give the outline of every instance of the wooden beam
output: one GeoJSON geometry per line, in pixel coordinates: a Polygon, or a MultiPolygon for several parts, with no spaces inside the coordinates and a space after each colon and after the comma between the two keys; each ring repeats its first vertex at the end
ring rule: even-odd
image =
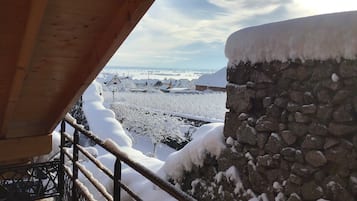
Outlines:
{"type": "Polygon", "coordinates": [[[53,130],[61,119],[62,119],[71,106],[81,95],[102,69],[134,28],[139,21],[150,7],[155,0],[122,0],[120,4],[118,11],[114,13],[111,21],[103,32],[98,38],[91,49],[89,53],[77,67],[77,72],[71,80],[76,80],[75,84],[72,82],[67,85],[65,93],[63,93],[58,103],[55,111],[51,112],[51,116],[48,118],[52,124],[49,130],[53,130]]]}
{"type": "Polygon", "coordinates": [[[31,3],[29,13],[26,24],[25,32],[22,41],[21,47],[17,61],[15,73],[12,81],[11,88],[8,95],[8,99],[3,116],[0,131],[0,139],[5,138],[7,131],[8,125],[14,112],[15,108],[20,96],[26,76],[28,73],[32,55],[36,42],[39,31],[46,8],[47,4],[47,0],[32,0],[31,3]]]}
{"type": "Polygon", "coordinates": [[[20,160],[49,153],[52,149],[52,135],[40,135],[42,136],[37,136],[21,138],[16,138],[4,139],[0,140],[0,163],[3,164],[2,162],[20,160]]]}

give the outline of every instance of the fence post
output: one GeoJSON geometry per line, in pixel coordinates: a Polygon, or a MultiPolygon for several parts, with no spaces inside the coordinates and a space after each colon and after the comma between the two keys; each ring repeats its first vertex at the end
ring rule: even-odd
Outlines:
{"type": "Polygon", "coordinates": [[[60,200],[63,201],[64,197],[64,153],[65,139],[64,134],[66,129],[65,126],[65,122],[63,119],[61,123],[61,127],[60,148],[60,159],[59,170],[58,185],[60,196],[60,200]]]}
{"type": "Polygon", "coordinates": [[[117,158],[115,162],[114,173],[114,201],[120,201],[120,197],[121,195],[120,193],[121,189],[120,185],[121,179],[121,161],[117,158]]]}
{"type": "Polygon", "coordinates": [[[78,199],[76,183],[76,181],[78,178],[78,168],[76,164],[76,163],[78,160],[78,150],[77,146],[79,142],[79,134],[77,129],[76,128],[74,132],[73,153],[73,159],[72,163],[73,177],[72,194],[72,199],[73,201],[77,201],[78,199]]]}

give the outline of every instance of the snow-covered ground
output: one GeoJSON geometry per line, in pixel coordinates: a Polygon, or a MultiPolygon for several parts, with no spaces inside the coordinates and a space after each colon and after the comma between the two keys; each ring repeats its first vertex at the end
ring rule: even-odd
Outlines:
{"type": "MultiPolygon", "coordinates": [[[[154,145],[153,144],[152,140],[147,136],[136,134],[132,134],[133,138],[133,143],[132,147],[137,150],[139,150],[144,154],[149,156],[153,156],[154,145]]],[[[169,155],[175,151],[173,148],[169,147],[165,144],[159,143],[161,144],[158,144],[156,153],[155,157],[160,160],[163,161],[165,161],[169,155]]]]}
{"type": "MultiPolygon", "coordinates": [[[[120,79],[120,88],[109,87],[105,84],[114,74],[110,72],[103,72],[88,88],[83,95],[83,110],[91,130],[108,145],[116,148],[123,152],[136,162],[144,166],[164,179],[172,178],[177,179],[186,171],[190,170],[195,165],[202,165],[206,154],[218,157],[224,148],[223,123],[208,124],[192,130],[196,135],[192,137],[192,141],[178,152],[164,144],[160,143],[161,139],[154,140],[150,133],[161,136],[174,135],[184,137],[182,133],[187,132],[191,127],[174,115],[211,122],[224,122],[226,93],[207,92],[186,94],[180,93],[162,93],[159,88],[170,86],[177,90],[187,88],[193,90],[195,82],[184,77],[180,80],[175,79],[167,80],[148,79],[134,80],[129,77],[120,79]],[[138,128],[143,129],[129,130],[124,121],[132,116],[138,128]],[[136,92],[144,88],[147,93],[136,92]],[[161,86],[154,86],[159,81],[161,82],[161,86]],[[123,121],[122,125],[118,120],[123,121]],[[150,126],[142,126],[146,124],[150,126]]],[[[145,200],[175,200],[125,164],[122,168],[122,181],[132,189],[145,200]]],[[[112,181],[91,163],[84,160],[81,164],[90,171],[93,178],[101,182],[108,192],[112,193],[113,186],[112,181]]],[[[115,159],[113,155],[109,154],[100,146],[86,148],[101,162],[108,168],[113,170],[115,159]]],[[[88,189],[99,200],[103,199],[85,177],[81,174],[80,179],[88,189]]],[[[53,132],[54,148],[54,152],[58,152],[59,132],[53,132]]],[[[122,193],[122,200],[130,200],[127,194],[122,193]]],[[[47,160],[50,156],[43,156],[39,161],[47,160]]],[[[196,79],[200,74],[194,74],[190,72],[196,79]]],[[[157,75],[166,75],[161,72],[156,72],[157,75]]],[[[69,133],[74,133],[68,125],[69,133]]],[[[152,72],[149,76],[156,73],[152,72]]]]}
{"type": "MultiPolygon", "coordinates": [[[[162,147],[158,155],[163,160],[145,155],[150,149],[150,141],[140,136],[134,136],[130,137],[130,134],[122,128],[121,124],[116,120],[112,111],[103,106],[104,100],[102,94],[101,85],[94,81],[86,91],[83,97],[84,103],[83,109],[88,121],[90,127],[101,139],[105,140],[105,144],[121,151],[128,155],[128,157],[149,169],[164,179],[169,178],[174,178],[176,179],[182,175],[184,171],[189,171],[195,165],[202,165],[206,154],[218,157],[225,147],[223,133],[223,123],[208,124],[197,130],[197,137],[180,151],[174,152],[166,147],[162,147]]],[[[124,164],[122,172],[122,181],[138,194],[138,195],[146,200],[175,200],[154,185],[132,169],[124,164]]],[[[108,178],[91,163],[87,162],[81,164],[90,171],[93,177],[102,183],[109,193],[113,193],[112,190],[113,185],[110,179],[108,178]]],[[[96,145],[99,154],[97,159],[110,169],[113,170],[115,159],[113,155],[107,153],[96,145]]],[[[94,193],[96,198],[101,199],[101,196],[94,189],[88,181],[81,174],[80,179],[83,182],[90,192],[94,193]]],[[[130,200],[127,194],[123,193],[122,200],[130,200]]]]}
{"type": "Polygon", "coordinates": [[[118,103],[116,104],[111,104],[111,107],[116,114],[116,118],[121,122],[124,128],[132,134],[136,134],[145,136],[150,138],[153,143],[157,144],[163,141],[168,140],[174,140],[178,142],[185,141],[189,136],[189,128],[186,124],[181,118],[168,115],[164,113],[141,108],[134,105],[127,105],[118,103]]]}
{"type": "MultiPolygon", "coordinates": [[[[177,77],[177,79],[162,80],[152,79],[134,79],[128,76],[119,76],[119,68],[113,68],[117,71],[104,71],[95,79],[100,83],[102,88],[101,93],[104,99],[104,106],[113,110],[117,119],[122,123],[123,127],[133,135],[138,134],[149,138],[156,145],[164,140],[170,140],[174,139],[174,141],[180,143],[192,137],[191,133],[196,130],[197,122],[193,123],[192,121],[205,122],[223,122],[226,110],[225,105],[226,97],[226,93],[207,91],[201,92],[194,90],[196,80],[178,79],[183,77],[177,77]]],[[[216,73],[213,82],[225,79],[225,73],[216,73]]],[[[161,74],[172,74],[173,72],[162,69],[155,72],[161,74]]],[[[156,146],[150,151],[153,155],[161,153],[156,153],[156,146]]],[[[196,71],[187,71],[186,74],[196,75],[196,71]]],[[[213,76],[208,76],[204,75],[205,79],[213,76]]]]}
{"type": "MultiPolygon", "coordinates": [[[[159,110],[171,114],[175,114],[179,116],[192,117],[192,118],[205,119],[210,122],[210,121],[217,122],[223,122],[224,117],[226,110],[225,105],[226,97],[226,93],[220,92],[209,93],[195,94],[182,94],[160,93],[143,93],[121,92],[117,92],[114,96],[114,104],[116,102],[128,105],[133,105],[152,110],[159,110]]],[[[106,101],[113,102],[113,97],[111,92],[104,92],[104,97],[106,101]]]]}

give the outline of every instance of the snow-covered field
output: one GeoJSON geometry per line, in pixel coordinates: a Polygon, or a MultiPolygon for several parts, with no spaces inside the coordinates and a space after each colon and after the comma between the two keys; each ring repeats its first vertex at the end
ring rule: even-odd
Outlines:
{"type": "MultiPolygon", "coordinates": [[[[126,154],[133,160],[154,172],[163,179],[179,179],[185,171],[189,171],[195,165],[202,165],[204,159],[207,154],[218,157],[224,148],[223,123],[208,124],[193,130],[197,135],[181,150],[177,151],[159,142],[168,135],[176,135],[185,138],[182,134],[191,128],[180,118],[175,115],[193,119],[197,119],[210,122],[223,122],[225,111],[226,94],[221,92],[208,92],[184,94],[180,93],[164,93],[150,85],[155,82],[147,84],[147,88],[152,87],[147,93],[137,92],[131,92],[125,87],[118,90],[105,86],[103,77],[92,83],[83,96],[83,110],[91,130],[109,145],[118,149],[126,154]],[[125,125],[127,118],[131,118],[130,126],[125,125]],[[134,127],[136,130],[129,129],[134,127]]],[[[174,200],[142,176],[124,164],[122,171],[122,181],[139,195],[147,200],[174,200]]],[[[113,182],[101,172],[91,163],[83,160],[82,165],[89,170],[96,179],[101,182],[108,192],[112,194],[113,182]]],[[[113,155],[109,154],[102,148],[97,145],[88,149],[108,168],[113,170],[115,159],[113,155]]],[[[88,189],[98,200],[102,199],[99,194],[83,175],[80,175],[80,179],[88,189]]],[[[191,81],[180,80],[179,82],[169,81],[176,84],[185,86],[192,85],[191,81]]],[[[59,143],[59,133],[55,132],[53,140],[59,143]]],[[[124,86],[134,86],[129,78],[124,86]]],[[[122,200],[130,200],[129,196],[123,193],[122,200]]],[[[139,86],[142,87],[143,80],[138,80],[139,86]]]]}
{"type": "Polygon", "coordinates": [[[211,69],[180,69],[160,68],[156,68],[134,67],[124,67],[106,66],[102,72],[102,74],[117,74],[121,76],[128,76],[138,80],[151,79],[156,79],[160,80],[169,79],[186,79],[191,80],[199,78],[201,75],[205,74],[209,74],[214,72],[217,70],[211,69]]]}
{"type": "Polygon", "coordinates": [[[146,69],[107,67],[96,79],[102,86],[106,106],[114,105],[118,103],[131,107],[135,106],[150,111],[158,111],[179,116],[207,121],[208,122],[223,122],[226,110],[225,106],[226,98],[226,93],[207,91],[201,92],[195,90],[195,83],[200,80],[200,76],[209,79],[212,86],[219,86],[224,87],[225,83],[221,82],[225,79],[225,68],[220,69],[218,74],[213,74],[207,70],[181,70],[159,69],[146,69]],[[163,78],[156,75],[167,75],[163,78]],[[164,93],[161,91],[169,92],[171,93],[164,93]]]}
{"type": "MultiPolygon", "coordinates": [[[[188,80],[198,75],[199,71],[173,71],[162,69],[158,69],[151,73],[158,75],[171,75],[175,76],[175,73],[181,73],[175,78],[160,80],[153,78],[133,79],[133,77],[140,78],[145,71],[142,68],[141,71],[134,70],[120,76],[120,68],[110,68],[111,71],[106,70],[99,75],[97,79],[101,86],[102,90],[101,92],[104,99],[104,105],[115,113],[116,118],[121,122],[124,128],[133,136],[133,140],[139,136],[149,138],[152,142],[153,149],[149,152],[154,155],[161,154],[156,146],[160,146],[160,142],[174,140],[175,148],[181,147],[181,143],[193,137],[192,134],[197,128],[197,122],[223,122],[226,110],[225,105],[226,97],[226,93],[222,92],[205,91],[203,92],[194,90],[196,80],[188,80]]],[[[213,80],[220,80],[215,78],[218,76],[214,76],[213,80]]]]}
{"type": "MultiPolygon", "coordinates": [[[[128,105],[133,105],[138,106],[152,110],[157,110],[165,112],[171,114],[175,114],[179,116],[189,117],[201,119],[206,119],[207,121],[218,122],[222,122],[226,111],[225,105],[226,97],[226,93],[220,92],[213,93],[191,94],[182,94],[160,93],[143,93],[121,92],[117,92],[114,96],[114,103],[122,103],[128,105]]],[[[113,101],[112,94],[111,92],[104,92],[104,97],[106,101],[113,101]]]]}
{"type": "MultiPolygon", "coordinates": [[[[129,158],[151,170],[164,179],[170,178],[179,179],[185,171],[190,171],[194,165],[202,165],[206,154],[218,157],[225,148],[223,133],[223,123],[210,124],[203,126],[196,131],[197,137],[180,151],[174,151],[164,146],[159,146],[159,159],[151,156],[147,153],[151,150],[150,140],[144,136],[138,135],[132,135],[123,129],[120,123],[116,120],[113,112],[105,107],[100,84],[95,81],[86,91],[83,97],[84,102],[83,109],[91,129],[100,138],[104,140],[104,144],[124,152],[129,158]]],[[[128,166],[124,165],[122,171],[122,181],[133,190],[141,197],[148,201],[165,200],[175,200],[156,187],[150,182],[128,166]]],[[[112,194],[113,185],[112,181],[96,168],[92,163],[84,161],[81,165],[89,170],[94,178],[101,182],[108,192],[112,194]]],[[[116,158],[98,146],[92,147],[97,150],[98,155],[97,159],[105,165],[109,169],[113,170],[116,158]]],[[[98,193],[82,174],[79,178],[92,194],[94,192],[94,197],[101,200],[101,196],[98,193]]],[[[122,200],[131,200],[126,193],[122,193],[122,200]]],[[[55,132],[54,135],[58,141],[58,133],[55,132]]]]}

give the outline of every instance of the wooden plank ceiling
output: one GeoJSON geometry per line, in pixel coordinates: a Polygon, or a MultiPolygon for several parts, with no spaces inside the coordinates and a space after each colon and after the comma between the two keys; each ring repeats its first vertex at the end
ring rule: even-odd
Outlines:
{"type": "Polygon", "coordinates": [[[78,98],[115,52],[150,6],[154,0],[66,0],[0,0],[0,7],[0,120],[0,144],[5,144],[9,147],[20,148],[16,144],[26,145],[27,147],[10,156],[2,154],[10,152],[0,145],[0,161],[29,157],[48,152],[51,147],[51,139],[49,135],[70,107],[78,98]],[[33,141],[40,138],[47,142],[40,146],[33,141]]]}

